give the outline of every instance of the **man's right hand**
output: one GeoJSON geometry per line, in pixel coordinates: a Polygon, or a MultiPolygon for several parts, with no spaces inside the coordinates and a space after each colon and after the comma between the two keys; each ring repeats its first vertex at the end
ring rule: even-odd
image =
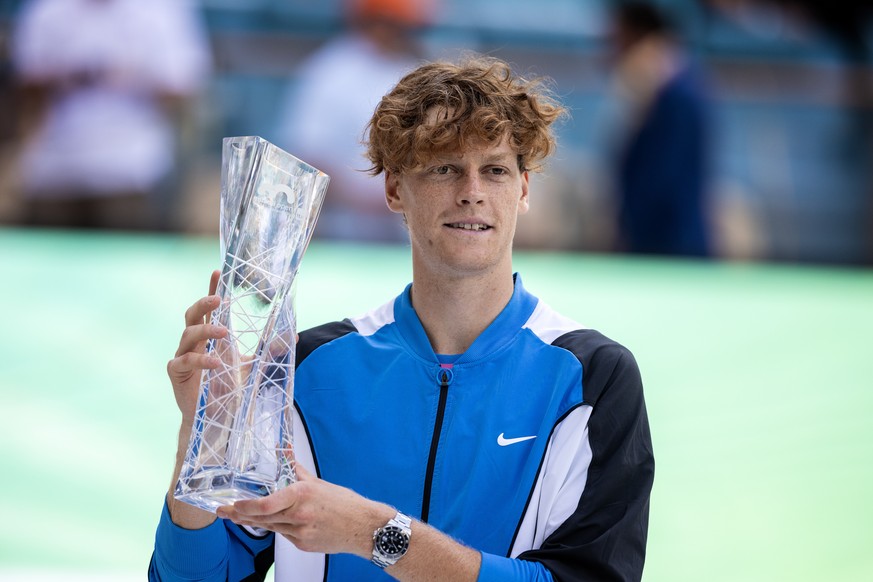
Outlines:
{"type": "Polygon", "coordinates": [[[227,328],[209,323],[209,316],[213,310],[219,306],[220,298],[215,294],[220,271],[214,271],[211,277],[208,296],[202,298],[188,308],[185,314],[185,326],[174,358],[168,362],[167,372],[172,384],[177,405],[182,414],[183,424],[193,422],[202,372],[205,369],[217,369],[220,365],[219,358],[205,354],[208,340],[226,337],[227,328]]]}
{"type": "Polygon", "coordinates": [[[226,337],[227,328],[210,324],[209,319],[211,312],[219,306],[220,298],[215,295],[220,272],[215,270],[210,278],[209,295],[197,301],[185,313],[185,326],[175,357],[168,362],[167,371],[172,384],[176,403],[182,414],[175,468],[167,497],[167,501],[172,520],[179,526],[189,529],[197,529],[207,526],[215,520],[215,515],[187,504],[178,502],[173,495],[175,484],[179,477],[195,415],[201,378],[203,369],[217,369],[221,364],[219,358],[205,354],[208,340],[226,337]]]}

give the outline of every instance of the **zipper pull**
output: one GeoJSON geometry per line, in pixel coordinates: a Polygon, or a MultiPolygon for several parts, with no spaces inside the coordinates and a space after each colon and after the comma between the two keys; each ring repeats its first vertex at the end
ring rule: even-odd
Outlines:
{"type": "Polygon", "coordinates": [[[436,379],[441,389],[445,389],[450,385],[453,380],[453,370],[449,367],[440,367],[437,371],[436,375],[436,379]]]}

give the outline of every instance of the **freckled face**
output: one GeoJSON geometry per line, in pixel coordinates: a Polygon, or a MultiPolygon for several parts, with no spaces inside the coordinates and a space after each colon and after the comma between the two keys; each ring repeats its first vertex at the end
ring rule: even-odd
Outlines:
{"type": "Polygon", "coordinates": [[[498,145],[479,144],[459,151],[440,154],[422,166],[399,174],[388,173],[386,177],[386,195],[389,209],[404,215],[408,226],[415,268],[427,268],[435,274],[462,276],[500,270],[501,274],[511,273],[511,249],[518,216],[528,210],[528,174],[519,170],[516,153],[504,138],[498,145]]]}

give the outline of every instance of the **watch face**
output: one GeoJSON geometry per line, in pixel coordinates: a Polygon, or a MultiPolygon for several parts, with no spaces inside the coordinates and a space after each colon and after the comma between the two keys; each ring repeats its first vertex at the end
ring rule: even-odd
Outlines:
{"type": "Polygon", "coordinates": [[[386,526],[379,531],[375,542],[378,549],[381,553],[390,557],[398,557],[403,555],[407,551],[409,540],[408,535],[396,526],[386,526]]]}

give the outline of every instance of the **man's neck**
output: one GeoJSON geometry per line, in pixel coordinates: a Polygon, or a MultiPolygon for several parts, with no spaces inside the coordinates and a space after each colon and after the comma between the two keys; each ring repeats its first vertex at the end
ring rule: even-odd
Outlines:
{"type": "Polygon", "coordinates": [[[412,291],[412,303],[435,352],[439,354],[459,354],[465,352],[473,342],[490,324],[510,301],[514,288],[511,267],[500,272],[468,277],[432,277],[414,273],[412,291]]]}

